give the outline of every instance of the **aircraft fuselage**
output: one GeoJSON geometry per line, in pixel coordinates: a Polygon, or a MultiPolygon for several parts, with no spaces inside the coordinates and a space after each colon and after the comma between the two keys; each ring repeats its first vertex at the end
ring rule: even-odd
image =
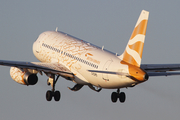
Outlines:
{"type": "Polygon", "coordinates": [[[128,65],[122,64],[121,63],[121,59],[120,59],[114,54],[107,51],[102,48],[102,49],[84,41],[71,36],[64,33],[53,31],[48,31],[41,34],[40,34],[39,38],[34,42],[33,47],[33,52],[37,59],[42,62],[50,63],[57,62],[64,65],[65,66],[71,71],[75,74],[75,78],[73,81],[78,84],[90,84],[103,88],[118,88],[129,87],[134,85],[138,83],[138,82],[126,76],[129,74],[128,65]],[[101,73],[90,72],[87,70],[99,70],[108,71],[119,72],[124,73],[124,75],[120,74],[120,75],[101,73]]]}

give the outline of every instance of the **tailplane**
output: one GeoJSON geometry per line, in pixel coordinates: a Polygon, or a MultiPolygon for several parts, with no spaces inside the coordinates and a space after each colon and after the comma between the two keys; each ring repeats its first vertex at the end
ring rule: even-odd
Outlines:
{"type": "Polygon", "coordinates": [[[136,24],[131,36],[124,52],[119,58],[128,63],[134,65],[138,67],[140,67],[142,56],[143,51],[144,43],[146,32],[147,25],[148,21],[149,12],[148,11],[142,10],[142,11],[136,24]]]}

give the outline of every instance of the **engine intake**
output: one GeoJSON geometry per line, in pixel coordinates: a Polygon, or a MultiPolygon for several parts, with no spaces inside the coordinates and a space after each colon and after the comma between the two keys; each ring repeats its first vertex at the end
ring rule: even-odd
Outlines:
{"type": "Polygon", "coordinates": [[[38,78],[36,74],[30,73],[29,71],[25,71],[19,68],[15,67],[11,67],[10,71],[10,75],[13,80],[20,84],[27,85],[34,85],[38,82],[38,78]]]}
{"type": "Polygon", "coordinates": [[[37,75],[36,74],[32,74],[28,72],[26,74],[25,72],[23,79],[27,86],[28,85],[35,85],[37,83],[38,79],[37,75]]]}

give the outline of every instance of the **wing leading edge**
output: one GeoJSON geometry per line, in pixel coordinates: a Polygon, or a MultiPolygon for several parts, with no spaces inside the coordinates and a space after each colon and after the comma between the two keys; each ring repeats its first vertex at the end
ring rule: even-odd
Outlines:
{"type": "Polygon", "coordinates": [[[8,66],[13,67],[21,68],[22,69],[26,69],[37,70],[38,72],[51,73],[66,77],[74,78],[74,74],[71,71],[61,64],[57,63],[50,63],[34,62],[26,62],[14,61],[0,60],[0,65],[8,66]]]}

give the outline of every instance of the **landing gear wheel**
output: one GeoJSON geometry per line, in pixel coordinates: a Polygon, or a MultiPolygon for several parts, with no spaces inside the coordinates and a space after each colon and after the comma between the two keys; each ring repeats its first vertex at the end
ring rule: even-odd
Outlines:
{"type": "Polygon", "coordinates": [[[119,101],[122,103],[124,103],[126,98],[126,96],[124,92],[121,92],[119,95],[119,101]]]}
{"type": "Polygon", "coordinates": [[[116,91],[115,93],[114,91],[111,95],[111,99],[113,103],[117,102],[117,97],[118,99],[117,95],[116,91]]]}
{"type": "Polygon", "coordinates": [[[117,89],[117,92],[113,92],[111,95],[111,99],[113,103],[117,102],[118,97],[120,99],[118,100],[122,103],[124,103],[126,99],[126,96],[124,92],[120,92],[120,89],[117,89]]]}
{"type": "Polygon", "coordinates": [[[55,91],[54,95],[54,99],[55,101],[59,101],[61,96],[61,95],[59,91],[55,91]]]}
{"type": "Polygon", "coordinates": [[[52,99],[52,91],[48,90],[46,93],[46,99],[47,101],[51,101],[52,99]]]}

